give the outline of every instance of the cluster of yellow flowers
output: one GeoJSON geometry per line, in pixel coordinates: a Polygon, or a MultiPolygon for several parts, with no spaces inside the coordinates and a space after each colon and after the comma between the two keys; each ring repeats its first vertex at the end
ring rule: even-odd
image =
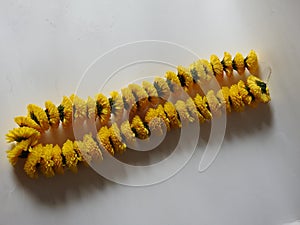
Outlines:
{"type": "Polygon", "coordinates": [[[153,83],[144,80],[142,85],[131,84],[121,90],[121,94],[116,91],[112,91],[109,98],[102,94],[97,94],[95,99],[89,97],[86,101],[75,95],[68,97],[64,96],[61,104],[57,107],[50,101],[45,101],[45,109],[32,104],[27,105],[28,115],[15,117],[15,122],[20,126],[9,131],[6,137],[7,142],[14,144],[7,152],[7,156],[12,166],[17,163],[18,158],[26,158],[24,169],[27,175],[34,179],[40,172],[48,177],[63,173],[66,168],[76,172],[78,163],[82,162],[87,164],[94,160],[102,159],[102,151],[107,151],[112,155],[125,152],[127,144],[135,144],[136,138],[147,139],[150,135],[162,135],[164,126],[168,131],[174,128],[179,128],[185,123],[191,123],[197,121],[201,123],[211,120],[213,116],[221,113],[223,108],[229,112],[233,109],[237,111],[242,111],[246,105],[253,106],[260,102],[265,103],[270,101],[269,89],[264,82],[254,75],[249,75],[246,82],[241,80],[236,84],[229,86],[223,86],[216,94],[212,89],[204,95],[200,87],[211,80],[213,76],[223,79],[224,74],[231,78],[235,70],[240,74],[244,74],[246,67],[251,74],[257,74],[258,64],[256,53],[252,50],[245,59],[239,52],[232,61],[230,53],[224,52],[224,58],[221,62],[216,55],[212,55],[209,62],[203,59],[194,62],[187,68],[178,65],[177,74],[171,71],[166,72],[165,78],[156,77],[153,83]],[[99,122],[100,128],[95,135],[91,133],[84,134],[80,140],[67,140],[62,146],[50,144],[39,144],[40,137],[49,129],[57,129],[61,121],[63,129],[76,124],[83,125],[86,121],[99,122]],[[177,100],[174,104],[169,100],[170,96],[179,96],[182,89],[188,94],[189,98],[185,100],[177,100]]]}

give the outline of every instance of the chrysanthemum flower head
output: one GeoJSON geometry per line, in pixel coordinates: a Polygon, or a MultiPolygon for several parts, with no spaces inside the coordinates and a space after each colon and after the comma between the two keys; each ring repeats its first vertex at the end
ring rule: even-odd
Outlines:
{"type": "Polygon", "coordinates": [[[233,61],[233,67],[236,71],[237,69],[238,74],[242,75],[243,73],[244,75],[245,67],[244,58],[242,54],[241,53],[237,53],[234,58],[233,61]]]}
{"type": "Polygon", "coordinates": [[[109,104],[110,102],[111,111],[114,116],[116,121],[122,119],[124,108],[124,104],[122,98],[118,92],[117,91],[113,91],[110,93],[109,104]]]}
{"type": "Polygon", "coordinates": [[[72,123],[72,101],[66,96],[64,96],[61,103],[58,107],[58,108],[60,119],[62,122],[63,127],[69,127],[72,123]]]}
{"type": "Polygon", "coordinates": [[[121,134],[124,139],[125,143],[127,143],[131,145],[134,145],[135,143],[135,134],[131,129],[130,124],[128,120],[124,121],[121,125],[121,134]]]}
{"type": "Polygon", "coordinates": [[[89,120],[94,121],[95,121],[96,117],[97,110],[96,107],[96,101],[92,98],[89,96],[87,99],[87,104],[86,102],[87,108],[87,116],[89,120]]]}
{"type": "Polygon", "coordinates": [[[8,143],[16,141],[17,142],[31,138],[32,143],[36,143],[36,142],[40,137],[41,136],[40,132],[33,128],[27,127],[19,127],[11,130],[6,134],[6,139],[8,143]]]}
{"type": "Polygon", "coordinates": [[[55,175],[54,166],[55,164],[53,158],[53,146],[52,144],[48,144],[44,146],[43,146],[41,155],[40,170],[46,177],[52,177],[55,175]]]}
{"type": "Polygon", "coordinates": [[[269,102],[271,100],[270,96],[269,89],[265,83],[257,77],[250,75],[247,80],[247,84],[249,88],[251,93],[254,95],[255,99],[259,100],[260,102],[265,103],[269,102]]]}
{"type": "Polygon", "coordinates": [[[180,100],[179,100],[175,103],[175,107],[179,115],[181,121],[184,122],[193,122],[194,120],[195,119],[191,116],[190,115],[187,109],[184,101],[180,100]]]}
{"type": "Polygon", "coordinates": [[[82,161],[82,159],[79,155],[78,152],[76,152],[74,144],[71,140],[67,140],[63,145],[62,148],[62,153],[65,159],[65,163],[66,165],[71,171],[76,173],[78,170],[77,165],[79,161],[82,161]]]}
{"type": "Polygon", "coordinates": [[[215,55],[211,55],[210,58],[210,60],[214,74],[215,76],[219,78],[223,78],[223,66],[221,62],[218,57],[218,56],[215,55]]]}
{"type": "Polygon", "coordinates": [[[237,85],[235,84],[231,86],[229,90],[229,93],[233,108],[236,110],[234,111],[240,112],[244,110],[244,107],[245,105],[241,96],[239,93],[239,90],[237,85]]]}
{"type": "Polygon", "coordinates": [[[177,69],[178,73],[177,75],[180,81],[181,86],[185,88],[185,89],[191,86],[192,86],[193,82],[193,78],[191,74],[190,73],[189,69],[186,68],[182,66],[178,66],[177,69]]]}
{"type": "Polygon", "coordinates": [[[176,94],[180,92],[182,88],[181,89],[181,84],[179,79],[177,75],[172,71],[167,71],[165,75],[167,83],[169,87],[171,92],[176,94]]]}
{"type": "Polygon", "coordinates": [[[52,149],[52,159],[54,163],[53,168],[55,172],[55,173],[59,174],[63,174],[64,173],[63,164],[63,159],[61,154],[62,154],[61,148],[57,145],[55,145],[52,149]]]}
{"type": "Polygon", "coordinates": [[[37,178],[38,176],[38,166],[39,166],[41,162],[41,158],[43,149],[43,146],[40,144],[30,149],[30,152],[28,156],[24,165],[24,170],[27,175],[31,178],[37,178]]]}
{"type": "Polygon", "coordinates": [[[111,127],[109,128],[110,134],[110,139],[112,144],[114,148],[114,151],[118,153],[123,153],[126,149],[126,145],[123,141],[121,135],[120,130],[117,125],[116,123],[113,123],[111,127]]]}
{"type": "Polygon", "coordinates": [[[214,74],[212,66],[207,60],[203,59],[201,59],[200,62],[202,63],[204,70],[205,73],[207,78],[205,79],[208,81],[212,78],[214,74]]]}
{"type": "Polygon", "coordinates": [[[135,99],[135,103],[137,106],[139,110],[141,110],[146,109],[149,104],[148,99],[148,95],[147,93],[140,85],[136,84],[132,83],[134,84],[129,84],[128,87],[131,91],[135,99]]]}
{"type": "Polygon", "coordinates": [[[83,145],[84,146],[78,146],[78,148],[81,153],[86,161],[89,163],[93,160],[102,160],[103,158],[102,153],[99,146],[97,139],[96,141],[96,137],[94,138],[90,132],[89,134],[85,134],[82,141],[83,145]]]}
{"type": "Polygon", "coordinates": [[[102,125],[106,125],[108,122],[110,118],[111,114],[111,110],[108,98],[101,93],[96,96],[96,107],[97,113],[96,113],[99,118],[100,124],[102,125]]]}
{"type": "Polygon", "coordinates": [[[211,111],[213,115],[220,116],[222,113],[222,108],[223,106],[216,96],[213,90],[211,90],[207,92],[206,96],[207,100],[210,110],[211,111]]]}
{"type": "Polygon", "coordinates": [[[163,131],[162,128],[164,121],[160,118],[157,110],[152,108],[150,108],[147,112],[144,120],[148,125],[149,128],[151,132],[151,134],[162,135],[163,135],[163,131]]]}
{"type": "Polygon", "coordinates": [[[48,118],[49,124],[52,128],[58,128],[60,121],[59,112],[56,106],[50,101],[46,101],[45,104],[45,109],[46,107],[45,111],[48,118]]]}
{"type": "Polygon", "coordinates": [[[229,94],[230,95],[229,87],[225,86],[223,86],[222,89],[219,90],[217,94],[217,97],[221,103],[222,104],[224,105],[225,104],[227,112],[231,112],[231,107],[230,102],[231,102],[230,98],[229,94]]]}
{"type": "Polygon", "coordinates": [[[114,155],[114,149],[111,143],[110,138],[110,131],[108,127],[106,126],[102,126],[104,127],[101,127],[98,133],[98,137],[100,141],[100,142],[104,149],[110,153],[112,155],[114,155]]]}
{"type": "Polygon", "coordinates": [[[160,77],[156,77],[153,84],[158,94],[158,96],[164,100],[167,100],[169,98],[170,94],[170,90],[166,81],[166,80],[160,77]]]}
{"type": "Polygon", "coordinates": [[[250,105],[252,101],[252,97],[248,91],[246,86],[244,82],[241,80],[240,80],[237,85],[238,86],[238,90],[241,97],[243,101],[246,105],[250,105]]]}
{"type": "Polygon", "coordinates": [[[28,150],[32,142],[30,138],[29,139],[23,140],[15,144],[11,149],[6,151],[7,153],[7,157],[10,163],[14,166],[15,166],[19,157],[24,157],[21,155],[25,154],[26,156],[29,152],[28,150]]]}
{"type": "Polygon", "coordinates": [[[208,69],[209,64],[208,66],[207,61],[205,62],[202,60],[198,60],[194,62],[189,66],[189,71],[192,77],[194,82],[198,83],[202,81],[209,81],[212,77],[213,74],[210,74],[207,69],[208,69]]]}
{"type": "Polygon", "coordinates": [[[133,119],[131,123],[131,128],[134,133],[135,133],[136,137],[141,138],[139,139],[144,139],[148,138],[149,134],[149,131],[141,119],[137,114],[133,119]]]}
{"type": "Polygon", "coordinates": [[[255,51],[253,50],[251,50],[245,60],[245,63],[250,73],[254,75],[257,74],[258,70],[258,59],[255,51]]]}
{"type": "Polygon", "coordinates": [[[135,98],[131,91],[128,87],[121,89],[122,97],[124,104],[124,108],[127,110],[131,108],[134,103],[135,105],[135,98]]]}
{"type": "Polygon", "coordinates": [[[14,118],[15,122],[21,127],[27,127],[32,128],[40,132],[43,132],[42,128],[37,124],[34,120],[27,116],[18,116],[14,118]]]}
{"type": "Polygon", "coordinates": [[[230,53],[226,52],[224,52],[224,57],[222,61],[222,62],[224,66],[225,71],[227,76],[230,77],[233,75],[232,57],[230,53]]]}
{"type": "Polygon", "coordinates": [[[80,98],[76,95],[72,95],[70,98],[72,102],[73,108],[73,114],[74,122],[78,122],[81,123],[86,120],[87,112],[87,106],[85,101],[81,98],[80,98]]]}
{"type": "Polygon", "coordinates": [[[201,115],[197,109],[196,105],[195,104],[192,99],[193,98],[188,98],[188,99],[185,104],[186,104],[186,107],[189,114],[193,119],[193,121],[196,121],[198,119],[200,123],[201,123],[205,122],[205,118],[201,115]]]}
{"type": "Polygon", "coordinates": [[[28,111],[28,117],[29,117],[33,120],[40,126],[43,131],[45,131],[49,129],[49,124],[47,115],[45,111],[40,107],[33,104],[29,104],[27,107],[28,111]]]}
{"type": "Polygon", "coordinates": [[[164,109],[163,105],[158,105],[158,107],[156,109],[158,116],[158,117],[162,119],[168,131],[170,130],[170,121],[167,116],[164,110],[164,109]]]}
{"type": "Polygon", "coordinates": [[[170,102],[166,102],[164,105],[164,110],[166,115],[170,122],[170,127],[175,128],[180,128],[181,126],[180,117],[179,119],[178,112],[176,110],[175,106],[170,102]]]}
{"type": "Polygon", "coordinates": [[[197,94],[195,98],[194,97],[194,102],[199,112],[206,120],[208,120],[212,119],[212,115],[209,109],[208,108],[207,100],[205,96],[203,97],[198,94],[197,94]]]}
{"type": "Polygon", "coordinates": [[[152,107],[156,107],[160,102],[160,98],[159,97],[156,89],[153,84],[147,81],[143,81],[142,83],[142,87],[144,88],[148,95],[148,99],[152,107]]]}

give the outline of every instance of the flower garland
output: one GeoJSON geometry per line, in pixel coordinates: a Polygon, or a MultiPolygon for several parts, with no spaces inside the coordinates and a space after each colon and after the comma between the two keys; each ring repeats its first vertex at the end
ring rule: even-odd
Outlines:
{"type": "Polygon", "coordinates": [[[230,54],[226,52],[222,61],[215,55],[210,56],[210,62],[202,59],[193,63],[187,68],[178,65],[177,74],[171,71],[166,72],[165,78],[156,77],[153,83],[144,80],[141,86],[137,84],[131,84],[121,90],[121,94],[116,91],[112,91],[109,98],[99,92],[94,99],[90,97],[85,101],[74,94],[69,97],[64,96],[60,105],[56,106],[50,101],[45,101],[45,109],[33,104],[27,106],[28,116],[17,116],[14,121],[20,126],[11,130],[6,135],[6,141],[13,144],[12,148],[6,152],[11,165],[16,165],[18,158],[25,158],[24,170],[29,177],[36,178],[40,172],[47,177],[52,177],[56,174],[63,174],[66,168],[76,173],[79,162],[89,163],[93,160],[103,159],[101,151],[108,151],[111,155],[124,152],[128,144],[135,144],[136,138],[147,139],[151,134],[162,135],[164,126],[169,130],[179,128],[185,123],[191,123],[197,121],[201,123],[211,120],[213,116],[221,113],[224,108],[228,113],[233,109],[238,112],[243,111],[246,105],[253,106],[260,102],[265,103],[270,101],[269,90],[265,82],[253,75],[248,76],[246,82],[241,80],[229,87],[224,85],[216,94],[212,89],[204,95],[200,87],[215,76],[219,79],[223,79],[225,74],[229,77],[233,76],[234,70],[242,76],[247,68],[250,74],[256,74],[258,69],[258,62],[256,53],[252,50],[245,59],[239,52],[233,59],[230,54]],[[94,136],[92,133],[84,134],[80,140],[66,140],[62,146],[50,144],[39,144],[40,137],[49,129],[57,129],[61,123],[63,128],[71,127],[74,123],[83,125],[86,121],[94,122],[98,121],[101,127],[94,136]],[[174,104],[168,100],[170,95],[179,96],[182,88],[190,97],[186,100],[177,100],[174,104]],[[123,119],[125,111],[130,119],[123,119]]]}

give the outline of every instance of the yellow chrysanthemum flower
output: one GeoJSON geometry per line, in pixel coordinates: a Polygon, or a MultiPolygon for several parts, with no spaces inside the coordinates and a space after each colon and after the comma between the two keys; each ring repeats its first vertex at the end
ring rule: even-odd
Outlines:
{"type": "Polygon", "coordinates": [[[179,100],[175,103],[175,107],[179,115],[180,121],[185,122],[193,122],[194,120],[195,119],[191,116],[190,115],[187,109],[184,101],[180,100],[179,100]]]}
{"type": "Polygon", "coordinates": [[[100,124],[103,126],[107,124],[110,118],[111,114],[110,106],[109,101],[107,98],[107,97],[100,93],[96,97],[96,103],[97,115],[99,118],[100,124]]]}
{"type": "Polygon", "coordinates": [[[135,104],[135,99],[134,95],[133,95],[131,90],[128,88],[122,88],[121,91],[125,109],[128,110],[132,107],[133,104],[135,104]]]}
{"type": "Polygon", "coordinates": [[[33,120],[29,117],[25,116],[16,116],[18,117],[14,117],[16,118],[14,119],[17,124],[21,127],[27,127],[32,128],[40,132],[42,132],[42,130],[40,126],[33,120]]]}
{"type": "Polygon", "coordinates": [[[129,84],[128,87],[132,92],[132,93],[135,98],[135,103],[136,103],[138,108],[140,109],[144,109],[148,107],[149,103],[148,99],[148,95],[146,91],[140,86],[137,84],[129,84]]]}
{"type": "Polygon", "coordinates": [[[153,84],[158,94],[158,96],[164,100],[168,100],[168,99],[170,95],[170,90],[166,81],[166,80],[160,77],[156,77],[153,84]]]}
{"type": "Polygon", "coordinates": [[[124,104],[122,98],[118,92],[117,91],[113,91],[110,93],[109,104],[110,102],[111,111],[114,116],[116,121],[118,121],[122,118],[124,110],[124,104]]]}
{"type": "Polygon", "coordinates": [[[155,88],[152,83],[147,81],[143,81],[142,84],[142,86],[147,93],[149,97],[158,97],[158,94],[155,88]]]}
{"type": "Polygon", "coordinates": [[[215,76],[219,78],[223,78],[223,66],[220,60],[219,60],[218,56],[214,55],[211,55],[210,58],[210,62],[212,66],[213,71],[215,76]]]}
{"type": "Polygon", "coordinates": [[[244,59],[243,55],[241,53],[237,53],[234,58],[233,61],[233,67],[236,71],[237,69],[238,74],[242,75],[243,73],[244,75],[245,70],[245,66],[244,59]]]}
{"type": "Polygon", "coordinates": [[[158,114],[158,117],[162,119],[168,131],[170,130],[170,121],[167,116],[164,110],[164,107],[162,105],[158,105],[158,108],[157,106],[156,110],[158,114]]]}
{"type": "Polygon", "coordinates": [[[62,154],[61,148],[57,145],[55,145],[52,149],[52,159],[54,163],[53,167],[55,172],[55,173],[59,174],[63,174],[64,173],[63,164],[63,159],[61,154],[62,154]]]}
{"type": "Polygon", "coordinates": [[[230,77],[234,76],[233,75],[233,72],[232,57],[230,53],[226,52],[224,52],[224,57],[222,61],[222,63],[224,66],[225,71],[227,76],[230,77]]]}
{"type": "Polygon", "coordinates": [[[70,98],[73,104],[73,114],[74,122],[77,122],[82,123],[86,120],[87,112],[87,106],[85,101],[77,96],[78,95],[73,95],[70,98]]]}
{"type": "Polygon", "coordinates": [[[13,146],[11,150],[6,151],[7,153],[7,158],[8,158],[10,163],[14,166],[15,166],[19,157],[23,157],[22,156],[23,153],[27,154],[28,153],[28,149],[30,146],[32,142],[33,141],[29,138],[30,139],[23,140],[13,146]]]}
{"type": "Polygon", "coordinates": [[[59,112],[56,106],[50,101],[46,101],[45,104],[45,109],[46,107],[45,111],[48,118],[49,124],[52,128],[58,128],[60,121],[59,112]]]}
{"type": "Polygon", "coordinates": [[[205,118],[201,115],[197,109],[197,108],[193,100],[191,99],[193,98],[187,98],[189,99],[185,102],[187,110],[188,110],[188,112],[195,122],[198,119],[200,123],[201,123],[205,122],[205,118]]]}
{"type": "Polygon", "coordinates": [[[98,137],[101,143],[101,144],[106,151],[107,151],[112,155],[114,155],[114,149],[111,143],[110,138],[110,133],[111,135],[109,128],[106,127],[108,126],[105,126],[101,127],[98,133],[98,137]]]}
{"type": "Polygon", "coordinates": [[[42,153],[43,147],[40,143],[39,145],[38,145],[34,147],[29,150],[30,152],[28,156],[24,165],[24,170],[27,175],[31,178],[37,178],[38,176],[38,166],[40,165],[42,153]]]}
{"type": "Polygon", "coordinates": [[[43,146],[41,155],[40,170],[46,177],[53,177],[55,174],[54,170],[53,151],[53,146],[52,144],[48,144],[44,146],[43,146]]]}
{"type": "Polygon", "coordinates": [[[180,93],[181,89],[182,90],[180,81],[177,75],[172,71],[167,71],[165,75],[167,83],[171,92],[177,94],[175,93],[180,93]]]}
{"type": "Polygon", "coordinates": [[[49,129],[49,124],[47,115],[45,111],[40,107],[33,104],[29,104],[27,107],[28,111],[28,117],[29,117],[35,121],[41,128],[44,132],[45,131],[49,129]]]}
{"type": "Polygon", "coordinates": [[[76,143],[81,154],[86,162],[90,163],[93,160],[102,160],[103,158],[102,153],[99,146],[98,141],[93,138],[92,134],[88,133],[90,134],[85,134],[82,141],[77,141],[76,143]]]}
{"type": "Polygon", "coordinates": [[[212,115],[208,108],[207,100],[205,96],[203,97],[198,94],[197,94],[195,98],[194,97],[194,102],[198,110],[205,119],[208,120],[212,119],[212,115]]]}
{"type": "Polygon", "coordinates": [[[139,139],[144,139],[148,138],[149,134],[149,131],[145,126],[143,122],[139,116],[137,114],[133,119],[131,123],[131,128],[134,133],[135,133],[136,137],[141,138],[139,139]]]}
{"type": "Polygon", "coordinates": [[[116,123],[113,123],[111,127],[109,128],[110,134],[110,139],[112,144],[114,148],[114,151],[118,153],[123,153],[126,149],[126,145],[122,140],[121,134],[119,129],[116,123]]]}
{"type": "Polygon", "coordinates": [[[206,96],[207,100],[210,110],[213,114],[213,115],[220,116],[222,113],[222,107],[223,107],[222,103],[220,103],[213,90],[211,90],[207,92],[206,96]]]}
{"type": "Polygon", "coordinates": [[[132,92],[136,99],[137,100],[143,99],[144,98],[148,98],[148,94],[147,93],[140,85],[132,83],[133,84],[129,84],[128,87],[132,92]]]}
{"type": "Polygon", "coordinates": [[[252,75],[250,75],[247,80],[247,84],[249,88],[251,93],[254,95],[255,99],[261,101],[259,102],[265,103],[269,102],[271,100],[270,96],[269,89],[265,83],[258,78],[252,75]]]}
{"type": "Polygon", "coordinates": [[[121,125],[121,129],[120,127],[122,137],[124,138],[125,143],[134,144],[135,144],[135,134],[131,129],[130,124],[128,120],[124,121],[121,125]]]}
{"type": "Polygon", "coordinates": [[[164,110],[166,115],[170,122],[170,126],[173,128],[180,128],[181,126],[180,117],[179,119],[178,112],[176,110],[175,106],[170,102],[166,102],[164,105],[164,110]]]}
{"type": "Polygon", "coordinates": [[[238,86],[238,90],[241,97],[243,101],[246,105],[250,105],[252,100],[252,96],[250,95],[249,94],[249,93],[244,82],[241,80],[240,80],[237,85],[238,86]]]}
{"type": "Polygon", "coordinates": [[[238,86],[235,84],[231,86],[229,90],[230,94],[229,92],[231,103],[232,103],[232,107],[233,107],[235,111],[240,112],[244,110],[244,107],[245,105],[241,96],[240,97],[238,86]]]}
{"type": "Polygon", "coordinates": [[[151,134],[159,135],[163,135],[163,132],[162,127],[164,122],[163,119],[160,118],[158,113],[159,113],[156,109],[150,108],[147,112],[144,120],[148,125],[149,128],[151,132],[151,134]]]}
{"type": "Polygon", "coordinates": [[[69,97],[64,96],[62,102],[58,107],[59,115],[60,115],[60,119],[62,122],[63,127],[65,128],[69,127],[72,123],[72,103],[69,97]]]}
{"type": "Polygon", "coordinates": [[[32,142],[36,142],[40,137],[40,132],[32,128],[28,127],[19,127],[11,130],[6,134],[6,140],[8,143],[16,141],[17,142],[31,138],[32,142]]]}
{"type": "Polygon", "coordinates": [[[251,50],[247,57],[246,56],[245,62],[248,69],[251,74],[256,75],[258,71],[258,59],[255,51],[253,50],[251,50]]]}
{"type": "Polygon", "coordinates": [[[65,160],[65,164],[71,171],[76,173],[78,170],[77,165],[79,161],[82,161],[81,157],[78,154],[75,150],[74,147],[74,143],[70,140],[68,140],[63,144],[62,149],[62,153],[63,155],[65,160]]]}
{"type": "Polygon", "coordinates": [[[78,151],[82,157],[82,162],[86,165],[88,165],[92,160],[92,155],[91,157],[90,152],[88,152],[86,147],[83,141],[77,140],[75,140],[74,143],[77,147],[78,149],[78,151]]]}
{"type": "Polygon", "coordinates": [[[193,78],[188,69],[182,66],[178,66],[177,69],[178,73],[177,77],[178,76],[180,83],[182,87],[187,87],[187,88],[193,85],[193,78]]]}
{"type": "Polygon", "coordinates": [[[223,88],[218,91],[217,96],[217,97],[221,103],[222,104],[224,105],[225,104],[227,112],[231,112],[230,98],[229,93],[230,95],[229,87],[225,86],[223,88]]]}
{"type": "Polygon", "coordinates": [[[87,105],[87,115],[88,119],[92,120],[90,121],[95,121],[96,117],[96,112],[97,114],[96,107],[96,101],[92,98],[89,96],[87,100],[86,107],[87,105]]]}
{"type": "Polygon", "coordinates": [[[147,81],[143,81],[142,83],[142,87],[144,88],[148,95],[148,99],[151,104],[152,108],[153,107],[157,106],[160,102],[160,98],[158,96],[157,90],[155,88],[153,84],[147,81]]]}
{"type": "Polygon", "coordinates": [[[205,71],[207,78],[205,79],[209,81],[214,75],[213,69],[211,63],[204,59],[201,59],[200,61],[202,64],[204,69],[204,73],[205,71]]]}
{"type": "Polygon", "coordinates": [[[206,68],[207,70],[207,64],[205,67],[202,60],[198,60],[194,62],[189,66],[189,69],[190,73],[193,78],[193,80],[197,83],[201,81],[208,81],[213,77],[207,73],[206,68]]]}

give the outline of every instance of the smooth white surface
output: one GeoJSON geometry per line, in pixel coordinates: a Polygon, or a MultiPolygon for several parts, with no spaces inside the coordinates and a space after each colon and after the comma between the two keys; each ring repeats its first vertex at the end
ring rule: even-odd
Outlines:
{"type": "MultiPolygon", "coordinates": [[[[300,1],[190,1],[183,1],[81,1],[0,1],[0,86],[1,112],[0,195],[1,204],[0,217],[0,225],[21,224],[121,224],[125,225],[146,224],[154,225],[158,224],[271,225],[278,225],[297,220],[300,216],[300,163],[299,104],[298,91],[300,79],[298,70],[300,53],[299,42],[300,37],[299,22],[300,1]],[[175,42],[192,49],[205,59],[212,53],[222,56],[224,50],[233,53],[240,51],[245,54],[251,49],[256,49],[261,59],[271,64],[273,72],[269,83],[272,101],[269,105],[261,105],[256,109],[248,109],[243,113],[234,113],[228,117],[227,131],[221,152],[212,166],[204,173],[197,173],[200,153],[196,153],[186,167],[170,180],[154,186],[137,188],[121,186],[104,180],[91,170],[84,169],[76,175],[70,174],[49,179],[30,180],[20,172],[20,168],[13,169],[7,161],[5,151],[8,147],[4,139],[5,132],[15,126],[13,120],[14,116],[26,114],[26,104],[31,103],[42,105],[45,100],[50,99],[59,104],[62,95],[68,95],[74,92],[78,81],[84,70],[95,58],[119,44],[142,39],[159,39],[175,42]]],[[[199,145],[205,145],[205,141],[200,141],[199,145]]],[[[105,79],[105,73],[99,79],[105,79]]]]}

